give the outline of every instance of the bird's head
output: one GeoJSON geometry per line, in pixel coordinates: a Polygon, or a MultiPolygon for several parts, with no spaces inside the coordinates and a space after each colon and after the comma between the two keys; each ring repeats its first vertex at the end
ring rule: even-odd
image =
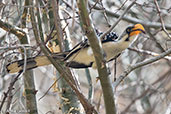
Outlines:
{"type": "Polygon", "coordinates": [[[123,34],[121,36],[121,40],[124,41],[132,43],[137,37],[140,33],[145,33],[144,27],[140,24],[135,24],[137,25],[127,27],[123,34]]]}
{"type": "Polygon", "coordinates": [[[129,27],[126,29],[126,33],[131,37],[132,36],[137,35],[141,33],[145,33],[144,27],[140,24],[136,24],[136,25],[129,27]]]}

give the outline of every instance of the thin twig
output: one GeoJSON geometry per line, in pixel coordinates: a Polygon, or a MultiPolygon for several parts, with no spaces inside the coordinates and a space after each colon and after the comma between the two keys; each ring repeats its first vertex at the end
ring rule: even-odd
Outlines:
{"type": "Polygon", "coordinates": [[[94,7],[98,4],[99,0],[96,0],[93,6],[89,9],[91,11],[89,13],[93,12],[92,11],[93,8],[94,10],[94,7]]]}
{"type": "MultiPolygon", "coordinates": [[[[146,50],[138,49],[132,48],[128,48],[129,50],[134,51],[140,53],[142,53],[154,56],[159,56],[160,54],[146,50]]],[[[171,57],[169,56],[165,56],[164,59],[171,60],[171,57]]]]}
{"type": "Polygon", "coordinates": [[[104,33],[100,36],[100,39],[104,38],[107,34],[111,32],[122,19],[124,16],[128,11],[136,2],[136,0],[134,0],[124,11],[122,14],[123,15],[120,15],[116,22],[104,33]]]}
{"type": "MultiPolygon", "coordinates": [[[[141,20],[133,17],[127,16],[125,16],[121,19],[130,23],[136,24],[139,23],[145,26],[152,28],[160,28],[161,27],[161,23],[157,22],[153,22],[141,20]]],[[[118,18],[122,15],[114,13],[112,11],[106,10],[107,15],[117,18],[118,18]]],[[[169,30],[171,30],[171,24],[165,24],[165,28],[169,30]]],[[[103,9],[97,6],[95,6],[94,9],[99,10],[103,10],[103,9]]],[[[91,5],[92,7],[92,4],[91,5]]]]}
{"type": "Polygon", "coordinates": [[[121,11],[122,7],[126,4],[127,1],[128,3],[128,0],[125,0],[123,4],[119,7],[115,13],[117,13],[120,9],[121,11]]]}
{"type": "Polygon", "coordinates": [[[160,10],[158,2],[155,0],[154,1],[155,5],[160,18],[160,20],[162,27],[163,31],[166,33],[169,38],[171,38],[171,36],[168,32],[165,27],[164,21],[161,15],[161,10],[160,10]]]}
{"type": "MultiPolygon", "coordinates": [[[[150,28],[145,26],[146,32],[153,41],[155,42],[157,47],[159,48],[161,52],[165,52],[165,50],[155,36],[155,34],[152,34],[150,28]]],[[[157,34],[159,32],[158,30],[157,34]]]]}
{"type": "Polygon", "coordinates": [[[0,107],[0,113],[1,111],[3,106],[7,97],[8,97],[8,95],[14,88],[13,87],[16,82],[18,79],[18,78],[22,73],[22,71],[20,71],[15,77],[14,79],[10,84],[8,88],[7,92],[4,92],[4,96],[1,102],[0,107]]]}
{"type": "MultiPolygon", "coordinates": [[[[137,100],[142,98],[143,97],[151,90],[150,87],[148,88],[140,95],[131,101],[131,103],[125,108],[123,112],[120,113],[122,114],[126,114],[124,113],[128,112],[129,109],[137,100]]],[[[171,71],[170,70],[167,72],[162,76],[153,82],[151,85],[155,85],[156,84],[160,81],[160,82],[165,79],[168,75],[168,73],[169,75],[171,71]]],[[[159,85],[159,87],[160,87],[160,86],[159,85]]]]}
{"type": "Polygon", "coordinates": [[[144,91],[141,95],[132,100],[131,102],[126,108],[123,112],[120,113],[122,114],[126,114],[124,113],[128,112],[129,109],[132,105],[133,104],[139,99],[143,97],[144,96],[149,92],[150,88],[148,88],[148,89],[144,91]]]}
{"type": "Polygon", "coordinates": [[[23,74],[26,70],[27,62],[27,53],[26,55],[27,52],[24,46],[21,48],[23,48],[24,54],[24,61],[23,70],[23,74]]]}
{"type": "Polygon", "coordinates": [[[56,84],[59,79],[61,79],[61,75],[59,78],[54,81],[54,82],[48,89],[44,94],[45,95],[43,95],[37,100],[39,101],[49,92],[52,87],[56,84]]]}
{"type": "Polygon", "coordinates": [[[103,14],[107,24],[108,24],[108,27],[112,27],[111,26],[109,22],[108,18],[105,11],[106,11],[104,6],[101,0],[100,3],[104,11],[103,10],[103,14]]]}
{"type": "MultiPolygon", "coordinates": [[[[8,112],[11,105],[11,104],[13,97],[12,91],[10,91],[8,95],[7,99],[6,112],[8,112]]],[[[11,79],[11,83],[14,79],[14,78],[13,76],[11,79]]]]}
{"type": "Polygon", "coordinates": [[[100,93],[99,98],[97,104],[96,108],[97,106],[97,111],[99,112],[101,104],[101,99],[103,98],[101,98],[103,94],[103,92],[101,90],[100,92],[99,95],[100,93]]]}
{"type": "Polygon", "coordinates": [[[54,37],[53,35],[52,37],[52,34],[55,28],[55,24],[51,29],[49,35],[48,34],[46,41],[45,39],[45,44],[48,44],[46,43],[54,37]]]}
{"type": "Polygon", "coordinates": [[[134,70],[140,67],[142,67],[146,65],[150,64],[159,60],[165,57],[165,56],[169,56],[167,55],[171,54],[171,48],[166,51],[160,54],[159,56],[155,57],[152,58],[144,61],[136,64],[134,65],[132,65],[125,70],[113,84],[114,90],[124,79],[125,78],[126,78],[128,74],[132,72],[134,70]]]}
{"type": "Polygon", "coordinates": [[[88,99],[91,103],[93,99],[94,88],[93,87],[92,80],[89,69],[87,67],[85,70],[86,76],[88,83],[89,88],[88,86],[89,89],[88,94],[88,99]]]}
{"type": "Polygon", "coordinates": [[[14,46],[4,47],[0,47],[0,50],[12,50],[25,47],[25,48],[29,47],[33,47],[28,44],[23,44],[21,45],[14,46]]]}

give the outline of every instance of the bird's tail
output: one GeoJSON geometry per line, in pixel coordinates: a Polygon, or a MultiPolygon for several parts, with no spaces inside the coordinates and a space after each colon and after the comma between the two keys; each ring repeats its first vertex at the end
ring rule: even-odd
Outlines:
{"type": "MultiPolygon", "coordinates": [[[[46,56],[38,56],[36,57],[27,58],[26,61],[26,65],[25,70],[30,70],[40,66],[43,66],[51,64],[51,63],[46,56]]],[[[7,72],[11,73],[15,73],[20,71],[24,69],[25,61],[24,59],[16,61],[15,61],[11,63],[10,63],[6,66],[7,70],[7,72]]],[[[59,55],[55,55],[54,53],[53,58],[56,59],[62,59],[66,56],[63,54],[59,55]]]]}

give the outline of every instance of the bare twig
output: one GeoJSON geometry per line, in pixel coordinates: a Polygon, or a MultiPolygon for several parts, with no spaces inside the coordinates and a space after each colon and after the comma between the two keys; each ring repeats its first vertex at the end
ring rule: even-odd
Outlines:
{"type": "Polygon", "coordinates": [[[141,95],[132,100],[131,102],[121,114],[126,114],[124,113],[128,112],[129,109],[132,105],[133,104],[139,99],[143,97],[149,92],[150,88],[148,88],[148,89],[144,91],[141,95]]]}
{"type": "MultiPolygon", "coordinates": [[[[159,56],[160,54],[146,50],[138,49],[132,48],[128,48],[129,50],[134,51],[140,53],[142,53],[154,56],[159,56]]],[[[164,59],[171,60],[171,57],[169,56],[165,56],[164,59]]]]}
{"type": "Polygon", "coordinates": [[[96,108],[97,106],[97,111],[101,110],[100,109],[101,101],[102,98],[101,98],[103,94],[102,93],[104,92],[100,91],[99,95],[100,93],[99,98],[97,104],[96,108]]]}
{"type": "MultiPolygon", "coordinates": [[[[8,94],[7,100],[6,111],[6,112],[9,111],[9,107],[10,108],[13,97],[12,91],[11,90],[8,94]]],[[[13,81],[15,77],[12,77],[11,79],[11,83],[13,81]]]]}
{"type": "Polygon", "coordinates": [[[24,73],[26,69],[27,61],[27,56],[26,52],[27,54],[25,47],[23,45],[22,49],[23,47],[24,56],[24,60],[23,73],[24,73]]]}
{"type": "Polygon", "coordinates": [[[38,100],[40,101],[50,90],[56,83],[60,78],[61,80],[61,75],[60,77],[53,82],[53,83],[44,94],[44,95],[41,96],[38,100]]]}
{"type": "MultiPolygon", "coordinates": [[[[155,34],[152,34],[150,28],[145,26],[146,32],[149,36],[156,44],[156,45],[160,50],[161,52],[165,52],[165,50],[157,39],[156,40],[155,34]]],[[[158,30],[157,34],[159,32],[158,30]]]]}
{"type": "Polygon", "coordinates": [[[66,5],[68,7],[71,9],[72,9],[72,7],[67,1],[63,0],[62,0],[66,5]]]}
{"type": "MultiPolygon", "coordinates": [[[[121,114],[126,114],[124,113],[128,112],[129,108],[137,101],[135,100],[141,99],[143,97],[151,90],[150,87],[148,88],[140,95],[131,101],[131,102],[124,110],[121,114]]],[[[166,78],[171,72],[170,70],[167,72],[162,76],[153,82],[151,85],[155,85],[156,84],[160,81],[160,82],[166,78]]],[[[159,85],[159,87],[160,87],[160,86],[159,85]]]]}
{"type": "Polygon", "coordinates": [[[107,34],[111,32],[122,19],[124,16],[128,11],[136,2],[136,0],[134,0],[124,11],[122,14],[123,15],[120,15],[116,22],[104,33],[100,36],[100,39],[104,38],[107,34]]]}
{"type": "Polygon", "coordinates": [[[125,0],[121,6],[119,7],[115,13],[117,13],[120,9],[121,11],[122,7],[126,4],[127,1],[128,3],[128,0],[125,0]]]}
{"type": "Polygon", "coordinates": [[[0,111],[1,111],[6,99],[7,98],[9,93],[14,89],[13,87],[16,82],[18,79],[18,78],[22,73],[22,71],[20,71],[15,77],[14,79],[10,84],[8,88],[7,92],[4,92],[4,96],[1,102],[0,107],[0,111]]]}
{"type": "Polygon", "coordinates": [[[21,48],[25,47],[23,48],[32,47],[28,44],[24,44],[15,46],[5,47],[0,47],[0,50],[12,50],[20,48],[21,48]]]}
{"type": "MultiPolygon", "coordinates": [[[[63,39],[64,36],[62,26],[62,22],[60,22],[60,18],[62,18],[62,14],[60,17],[59,8],[59,3],[57,1],[53,0],[52,1],[52,3],[51,3],[53,11],[54,16],[55,28],[56,32],[57,30],[56,34],[57,32],[56,36],[57,34],[57,39],[59,44],[60,50],[60,52],[64,52],[66,49],[65,48],[66,46],[64,42],[64,37],[63,39]]],[[[71,76],[72,75],[69,68],[68,68],[64,70],[68,70],[67,71],[70,75],[71,77],[67,77],[71,79],[69,80],[72,80],[72,82],[78,89],[79,87],[79,85],[76,79],[75,80],[73,76],[71,76]]],[[[74,10],[74,6],[72,7],[74,10]]],[[[74,3],[72,4],[74,5],[74,3]]],[[[63,83],[65,83],[64,81],[63,83]]],[[[65,86],[64,88],[66,88],[65,86]]]]}
{"type": "Polygon", "coordinates": [[[94,8],[99,2],[99,0],[96,0],[93,6],[88,10],[90,10],[89,14],[90,13],[92,12],[92,8],[93,10],[94,8]]]}
{"type": "MultiPolygon", "coordinates": [[[[152,28],[160,28],[161,27],[161,23],[157,22],[153,22],[147,21],[142,20],[128,16],[123,16],[122,20],[135,24],[139,23],[145,26],[152,28]]],[[[112,16],[118,18],[122,15],[114,13],[113,12],[105,9],[107,14],[107,15],[112,16]]],[[[165,28],[169,30],[171,30],[171,24],[165,24],[165,28]]],[[[99,10],[103,10],[103,9],[97,6],[95,6],[94,9],[99,10]]]]}
{"type": "Polygon", "coordinates": [[[72,27],[71,31],[72,30],[74,29],[74,25],[76,20],[75,19],[76,15],[74,14],[76,13],[75,4],[75,2],[74,4],[75,0],[72,0],[72,13],[73,11],[72,18],[72,22],[71,29],[72,27]]]}
{"type": "Polygon", "coordinates": [[[160,54],[159,56],[155,57],[152,58],[144,61],[131,66],[126,69],[119,77],[113,84],[113,87],[116,88],[122,81],[122,79],[123,81],[125,77],[126,78],[128,74],[132,72],[134,70],[140,67],[142,67],[146,65],[150,64],[159,60],[162,58],[164,58],[164,57],[169,55],[170,53],[171,55],[171,48],[166,51],[160,54]]]}
{"type": "Polygon", "coordinates": [[[101,0],[100,3],[103,9],[104,9],[103,14],[107,24],[108,24],[108,27],[112,27],[111,26],[109,22],[108,18],[105,11],[106,11],[104,6],[101,0]]]}
{"type": "Polygon", "coordinates": [[[55,35],[52,36],[53,31],[54,33],[55,26],[53,26],[50,31],[49,35],[48,35],[46,40],[45,38],[45,44],[47,44],[49,40],[51,40],[55,35]]]}
{"type": "Polygon", "coordinates": [[[88,99],[91,103],[93,99],[93,96],[94,90],[91,77],[89,69],[86,68],[85,70],[86,76],[88,83],[89,88],[88,86],[89,89],[88,94],[88,99]]]}
{"type": "Polygon", "coordinates": [[[169,38],[171,38],[171,36],[168,32],[165,27],[164,21],[161,15],[161,10],[160,10],[158,2],[155,0],[154,1],[155,5],[160,18],[160,20],[162,27],[163,31],[166,33],[169,38]]]}

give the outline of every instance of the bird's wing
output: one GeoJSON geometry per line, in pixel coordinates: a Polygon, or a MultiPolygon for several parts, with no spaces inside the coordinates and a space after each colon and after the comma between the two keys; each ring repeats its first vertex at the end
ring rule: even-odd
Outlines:
{"type": "MultiPolygon", "coordinates": [[[[68,58],[69,58],[74,54],[82,50],[83,49],[84,49],[90,46],[87,37],[86,39],[77,44],[73,49],[69,51],[69,52],[65,58],[64,60],[68,60],[68,58]]],[[[112,42],[117,40],[118,39],[118,35],[114,32],[111,32],[109,33],[102,39],[101,40],[102,43],[110,42],[111,41],[112,42]]],[[[96,31],[98,38],[103,34],[102,32],[98,32],[96,31]]]]}
{"type": "Polygon", "coordinates": [[[89,46],[88,39],[86,39],[84,40],[79,43],[73,48],[69,51],[67,52],[69,52],[64,59],[64,61],[68,60],[68,58],[69,58],[74,54],[82,50],[83,49],[88,47],[89,46]]]}

